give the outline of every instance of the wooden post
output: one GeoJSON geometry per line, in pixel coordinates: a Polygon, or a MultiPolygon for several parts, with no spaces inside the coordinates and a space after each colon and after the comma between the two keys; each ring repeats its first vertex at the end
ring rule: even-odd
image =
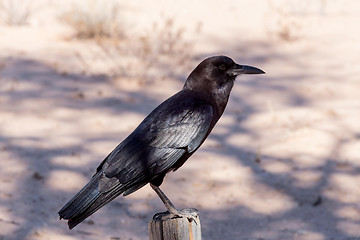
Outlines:
{"type": "Polygon", "coordinates": [[[149,235],[149,240],[201,240],[201,231],[200,220],[198,212],[196,209],[183,209],[182,212],[186,212],[190,213],[195,216],[194,219],[189,220],[189,219],[184,217],[178,218],[167,218],[167,216],[170,216],[169,212],[158,213],[154,215],[153,219],[149,221],[148,225],[149,235]]]}

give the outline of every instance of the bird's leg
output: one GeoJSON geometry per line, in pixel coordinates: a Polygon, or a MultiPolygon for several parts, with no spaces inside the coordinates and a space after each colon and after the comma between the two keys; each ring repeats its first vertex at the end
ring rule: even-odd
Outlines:
{"type": "Polygon", "coordinates": [[[150,184],[152,188],[157,194],[166,207],[170,213],[174,213],[172,214],[176,215],[180,213],[179,210],[176,209],[174,205],[165,194],[159,187],[154,185],[150,183],[150,184]]]}
{"type": "MultiPolygon", "coordinates": [[[[164,216],[160,219],[165,220],[171,218],[181,217],[185,217],[186,218],[190,221],[193,221],[193,219],[196,223],[197,212],[199,212],[195,209],[186,209],[180,210],[176,209],[174,205],[165,194],[159,187],[150,183],[150,185],[152,188],[157,194],[161,200],[164,204],[170,214],[171,215],[164,216]]],[[[156,216],[157,215],[153,216],[156,217],[156,216]]]]}

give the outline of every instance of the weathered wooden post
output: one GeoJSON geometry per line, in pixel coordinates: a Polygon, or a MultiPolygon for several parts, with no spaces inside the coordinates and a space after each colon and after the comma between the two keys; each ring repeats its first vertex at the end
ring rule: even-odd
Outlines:
{"type": "Polygon", "coordinates": [[[195,209],[188,208],[190,209],[183,209],[182,212],[186,212],[191,213],[194,217],[194,219],[189,219],[184,217],[180,218],[167,218],[168,214],[170,216],[169,212],[158,213],[154,215],[153,219],[149,221],[148,225],[149,235],[149,240],[201,240],[201,227],[200,223],[199,212],[195,209]]]}

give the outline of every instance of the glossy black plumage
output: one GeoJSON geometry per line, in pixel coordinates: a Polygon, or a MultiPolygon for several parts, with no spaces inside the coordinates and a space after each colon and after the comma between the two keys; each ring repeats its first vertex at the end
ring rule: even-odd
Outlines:
{"type": "Polygon", "coordinates": [[[99,166],[96,173],[87,185],[64,206],[59,212],[60,218],[68,219],[69,228],[72,228],[103,206],[121,194],[127,195],[150,183],[157,186],[161,184],[166,173],[177,169],[197,150],[209,134],[225,109],[236,76],[240,74],[254,74],[263,72],[257,68],[236,64],[230,58],[223,56],[217,56],[206,59],[197,66],[187,79],[182,90],[162,103],[149,114],[132,133],[111,152],[99,166]]]}

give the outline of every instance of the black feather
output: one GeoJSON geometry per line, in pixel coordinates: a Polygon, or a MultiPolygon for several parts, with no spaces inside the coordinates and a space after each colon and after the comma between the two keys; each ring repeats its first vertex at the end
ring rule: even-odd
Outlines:
{"type": "Polygon", "coordinates": [[[166,173],[178,169],[202,144],[223,113],[236,77],[239,73],[264,73],[260,70],[249,66],[244,67],[235,63],[230,58],[223,56],[217,56],[203,60],[189,76],[182,90],[155,108],[125,140],[118,145],[103,161],[97,169],[97,173],[93,176],[89,183],[82,188],[59,212],[60,218],[67,219],[70,228],[74,227],[103,206],[121,194],[127,195],[137,190],[150,182],[157,186],[161,184],[166,173]]]}

